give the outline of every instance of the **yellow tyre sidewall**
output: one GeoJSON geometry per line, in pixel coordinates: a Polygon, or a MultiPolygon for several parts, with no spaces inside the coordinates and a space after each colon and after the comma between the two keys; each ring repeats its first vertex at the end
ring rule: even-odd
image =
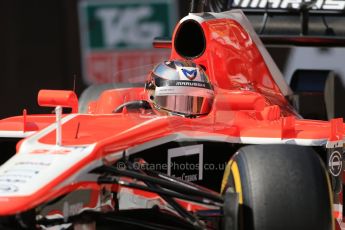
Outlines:
{"type": "Polygon", "coordinates": [[[234,181],[235,188],[235,192],[239,194],[239,204],[243,205],[243,194],[242,190],[241,179],[239,170],[238,165],[236,161],[230,160],[227,165],[225,170],[224,173],[221,186],[221,193],[224,194],[226,189],[228,185],[228,180],[230,176],[232,176],[234,181]]]}

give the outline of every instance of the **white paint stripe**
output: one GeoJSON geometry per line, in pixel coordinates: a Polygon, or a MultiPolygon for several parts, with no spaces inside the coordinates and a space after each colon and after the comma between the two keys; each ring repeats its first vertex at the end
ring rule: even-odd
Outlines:
{"type": "Polygon", "coordinates": [[[147,149],[167,143],[173,141],[211,141],[232,143],[249,144],[287,144],[307,146],[323,146],[327,144],[327,139],[289,139],[257,137],[236,137],[220,134],[208,133],[204,132],[192,131],[188,131],[177,133],[164,137],[151,141],[145,143],[128,149],[127,153],[130,155],[147,149]]]}
{"type": "Polygon", "coordinates": [[[115,162],[123,157],[123,151],[118,151],[120,152],[114,152],[116,153],[106,154],[108,155],[104,156],[104,160],[106,161],[106,164],[114,164],[115,162]]]}
{"type": "Polygon", "coordinates": [[[340,223],[340,226],[341,230],[345,230],[345,223],[340,223]]]}
{"type": "Polygon", "coordinates": [[[334,211],[338,211],[338,212],[342,211],[343,207],[343,205],[339,204],[333,204],[333,209],[334,211]]]}
{"type": "MultiPolygon", "coordinates": [[[[61,147],[53,145],[43,148],[39,145],[28,149],[22,149],[23,152],[18,153],[0,167],[0,184],[4,189],[0,190],[0,196],[10,197],[17,196],[28,196],[35,193],[60,176],[65,172],[89,156],[93,152],[95,145],[90,145],[87,147],[61,147]],[[37,150],[42,149],[49,151],[44,153],[29,153],[36,148],[37,150]],[[58,153],[60,149],[62,153],[58,153]],[[62,151],[70,151],[66,153],[62,151]],[[13,176],[17,176],[14,179],[13,176]]],[[[64,182],[68,183],[76,179],[82,180],[89,179],[93,181],[96,179],[88,176],[92,175],[79,175],[87,172],[86,171],[90,165],[87,165],[83,168],[78,170],[78,172],[74,175],[70,175],[70,180],[68,179],[64,182]]],[[[96,167],[100,165],[99,160],[95,160],[91,165],[92,166],[96,167]]]]}
{"type": "Polygon", "coordinates": [[[20,131],[2,131],[4,130],[0,131],[0,137],[9,138],[24,138],[32,135],[37,132],[35,131],[30,131],[26,132],[20,131]]]}
{"type": "MultiPolygon", "coordinates": [[[[10,191],[0,190],[0,196],[4,196],[8,197],[15,196],[27,196],[36,192],[61,175],[73,166],[89,156],[94,150],[95,144],[75,146],[58,146],[54,144],[44,144],[39,142],[39,139],[56,129],[56,123],[52,123],[52,124],[24,140],[17,154],[0,167],[0,171],[1,185],[5,188],[14,188],[10,191]],[[11,179],[11,181],[6,181],[12,174],[17,176],[20,180],[16,181],[11,179]],[[32,152],[38,151],[42,150],[46,152],[32,154],[32,152]]],[[[86,171],[90,169],[101,165],[101,159],[97,159],[84,167],[77,172],[68,179],[62,183],[62,185],[77,180],[95,180],[95,177],[88,175],[86,171]]],[[[77,114],[72,114],[63,118],[61,122],[63,124],[79,115],[77,114]]]]}
{"type": "Polygon", "coordinates": [[[119,133],[118,134],[117,136],[119,136],[132,131],[133,130],[138,129],[143,126],[146,126],[151,123],[154,123],[159,120],[166,119],[166,117],[158,117],[151,119],[144,122],[140,123],[139,124],[134,126],[119,133]]]}
{"type": "Polygon", "coordinates": [[[181,23],[188,20],[192,20],[196,21],[201,24],[202,23],[206,21],[207,20],[201,17],[203,15],[199,13],[188,13],[190,14],[180,20],[180,24],[181,23]]]}
{"type": "MultiPolygon", "coordinates": [[[[119,209],[121,210],[142,209],[146,209],[151,208],[154,206],[159,206],[161,209],[169,211],[174,213],[177,214],[175,209],[174,209],[169,205],[167,205],[166,201],[162,199],[158,194],[154,197],[148,197],[138,194],[134,194],[133,189],[125,187],[120,187],[120,190],[119,190],[117,195],[119,200],[119,209]]],[[[190,205],[194,205],[198,207],[202,207],[208,209],[215,210],[220,208],[216,206],[215,206],[198,203],[191,201],[186,201],[182,199],[176,199],[183,202],[187,202],[190,205]]]]}
{"type": "MultiPolygon", "coordinates": [[[[48,148],[52,146],[52,145],[40,143],[38,140],[45,136],[51,132],[56,129],[56,122],[52,123],[52,124],[31,136],[25,140],[23,142],[20,149],[21,151],[22,149],[24,150],[19,152],[24,152],[28,149],[32,149],[33,147],[37,149],[37,147],[43,148],[46,147],[48,148]]],[[[72,114],[68,115],[61,120],[61,123],[62,125],[72,119],[79,115],[77,114],[72,114]]]]}
{"type": "Polygon", "coordinates": [[[71,175],[68,179],[63,182],[56,187],[54,188],[56,189],[60,189],[64,187],[74,183],[87,182],[94,181],[92,182],[97,182],[98,179],[100,175],[96,174],[90,174],[89,172],[96,168],[97,168],[103,165],[103,163],[102,159],[98,159],[96,160],[95,160],[78,170],[75,174],[71,175]]]}
{"type": "Polygon", "coordinates": [[[290,139],[272,138],[268,138],[248,137],[241,137],[241,142],[239,143],[252,144],[288,144],[306,146],[322,146],[326,145],[327,141],[327,139],[290,139]]]}
{"type": "Polygon", "coordinates": [[[344,140],[339,140],[335,141],[328,141],[326,145],[326,148],[336,148],[343,147],[344,143],[344,140]]]}

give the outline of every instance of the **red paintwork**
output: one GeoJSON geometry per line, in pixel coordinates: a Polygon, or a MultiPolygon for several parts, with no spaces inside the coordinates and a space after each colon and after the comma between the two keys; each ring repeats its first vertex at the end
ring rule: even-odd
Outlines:
{"type": "Polygon", "coordinates": [[[141,100],[146,99],[146,96],[142,88],[133,88],[131,89],[125,89],[107,90],[102,93],[97,101],[91,102],[92,104],[93,105],[89,106],[88,113],[95,114],[109,114],[113,112],[116,108],[117,107],[126,102],[136,100],[141,100]]]}
{"type": "Polygon", "coordinates": [[[76,95],[73,91],[57,90],[40,90],[38,96],[38,104],[41,106],[53,107],[60,106],[70,108],[72,108],[72,113],[77,113],[78,111],[78,99],[76,95]]]}
{"type": "MultiPolygon", "coordinates": [[[[111,112],[126,101],[147,99],[143,88],[106,90],[98,100],[90,103],[87,114],[80,114],[62,125],[62,146],[75,146],[96,144],[92,154],[46,184],[36,193],[23,197],[0,197],[0,215],[8,215],[26,210],[53,199],[62,194],[70,192],[80,188],[101,189],[92,183],[78,184],[59,186],[71,176],[77,174],[82,167],[91,163],[98,159],[104,159],[107,155],[127,149],[138,145],[177,133],[196,138],[232,138],[238,141],[248,139],[259,144],[263,141],[294,139],[304,141],[328,141],[343,140],[344,132],[342,120],[324,121],[305,120],[300,119],[288,103],[275,82],[262,56],[250,37],[238,22],[230,19],[213,19],[200,23],[205,33],[207,46],[204,53],[193,61],[206,67],[207,74],[215,87],[215,100],[211,112],[206,116],[193,119],[176,116],[163,116],[157,113],[137,112],[131,112],[124,109],[122,113],[115,114],[111,112]]],[[[56,121],[54,115],[26,115],[0,120],[0,131],[40,131],[56,121]]],[[[71,91],[41,91],[38,100],[41,105],[48,106],[63,106],[72,107],[76,111],[77,100],[71,91]]],[[[37,140],[43,144],[56,145],[56,133],[55,129],[37,140]]],[[[191,210],[204,209],[205,207],[185,202],[180,202],[191,210]]],[[[183,59],[177,54],[173,42],[171,59],[183,59]]],[[[152,193],[133,190],[134,194],[151,197],[152,193]]],[[[113,189],[119,189],[118,185],[113,189]]]]}
{"type": "MultiPolygon", "coordinates": [[[[206,71],[209,76],[212,83],[222,89],[235,90],[246,90],[258,92],[264,96],[267,104],[275,104],[281,106],[282,110],[285,114],[292,114],[290,107],[274,81],[258,49],[246,31],[235,21],[228,19],[214,19],[200,24],[205,32],[205,37],[207,46],[204,54],[198,58],[193,60],[197,63],[206,66],[206,71]]],[[[176,51],[173,44],[171,59],[183,59],[176,51]]],[[[178,28],[178,25],[175,30],[175,35],[178,28]]]]}
{"type": "Polygon", "coordinates": [[[0,121],[0,130],[3,131],[21,131],[26,132],[33,131],[37,131],[41,130],[49,125],[51,125],[55,120],[55,116],[51,114],[49,115],[33,115],[19,116],[7,118],[0,121]],[[24,121],[25,123],[25,131],[24,128],[24,121]]]}

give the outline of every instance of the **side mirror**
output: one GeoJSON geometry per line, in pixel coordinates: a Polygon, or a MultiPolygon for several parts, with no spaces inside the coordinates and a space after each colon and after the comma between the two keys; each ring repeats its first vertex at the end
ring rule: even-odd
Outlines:
{"type": "Polygon", "coordinates": [[[72,108],[72,113],[77,113],[78,111],[78,99],[75,93],[76,92],[64,90],[40,90],[38,94],[38,103],[40,106],[49,107],[55,107],[59,106],[67,108],[72,108]]]}

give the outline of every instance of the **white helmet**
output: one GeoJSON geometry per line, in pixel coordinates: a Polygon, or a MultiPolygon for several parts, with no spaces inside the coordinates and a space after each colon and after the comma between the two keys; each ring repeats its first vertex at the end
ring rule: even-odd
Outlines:
{"type": "Polygon", "coordinates": [[[148,81],[146,83],[145,87],[149,95],[149,99],[156,109],[187,117],[192,117],[209,114],[212,106],[214,95],[214,90],[203,68],[196,64],[190,61],[166,61],[157,65],[150,74],[148,81]]]}

